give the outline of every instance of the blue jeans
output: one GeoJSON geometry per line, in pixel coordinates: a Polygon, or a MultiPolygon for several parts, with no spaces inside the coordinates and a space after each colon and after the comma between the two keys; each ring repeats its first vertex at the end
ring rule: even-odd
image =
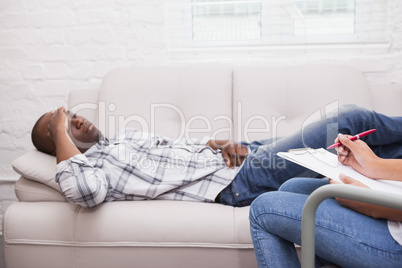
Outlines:
{"type": "MultiPolygon", "coordinates": [[[[276,155],[277,152],[287,151],[289,149],[310,147],[311,148],[326,148],[333,143],[338,133],[354,135],[370,129],[377,128],[376,132],[362,139],[369,145],[377,155],[383,158],[402,158],[402,117],[388,117],[366,109],[353,105],[342,106],[321,120],[308,126],[292,135],[279,139],[275,142],[271,140],[258,141],[251,143],[242,143],[250,147],[251,152],[245,161],[244,165],[231,184],[224,189],[220,194],[220,203],[227,204],[233,206],[245,206],[250,205],[255,198],[261,194],[270,191],[277,190],[287,180],[294,177],[319,177],[320,175],[299,165],[283,159],[276,155]]],[[[336,149],[331,149],[334,154],[336,149]]]]}
{"type": "MultiPolygon", "coordinates": [[[[401,267],[402,261],[402,247],[391,236],[388,229],[386,220],[372,218],[343,207],[334,199],[327,199],[319,205],[316,215],[316,267],[331,263],[344,267],[401,267]]],[[[317,188],[328,183],[326,179],[296,178],[284,183],[277,192],[272,192],[261,195],[253,202],[250,208],[250,228],[259,267],[273,267],[277,268],[284,267],[300,267],[299,260],[293,243],[301,244],[301,221],[303,206],[309,194],[317,188]]]]}

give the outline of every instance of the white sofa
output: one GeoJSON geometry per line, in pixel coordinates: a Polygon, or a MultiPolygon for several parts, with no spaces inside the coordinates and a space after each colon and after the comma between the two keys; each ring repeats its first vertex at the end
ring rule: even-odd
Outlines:
{"type": "MultiPolygon", "coordinates": [[[[351,67],[330,65],[278,67],[250,66],[233,66],[212,63],[183,66],[164,66],[125,68],[111,71],[104,79],[99,91],[72,91],[69,100],[69,107],[97,124],[107,137],[124,127],[133,127],[177,138],[209,136],[216,139],[252,140],[285,135],[298,129],[313,116],[325,116],[326,111],[342,104],[355,103],[391,115],[402,115],[402,90],[397,86],[384,86],[374,89],[369,87],[362,73],[351,67]]],[[[173,267],[256,267],[248,220],[248,207],[238,208],[217,204],[171,201],[145,201],[104,203],[94,208],[90,209],[67,203],[54,180],[56,162],[54,157],[32,150],[13,161],[13,167],[21,176],[14,186],[19,202],[10,205],[4,217],[3,227],[6,268],[35,267],[173,267]]]]}

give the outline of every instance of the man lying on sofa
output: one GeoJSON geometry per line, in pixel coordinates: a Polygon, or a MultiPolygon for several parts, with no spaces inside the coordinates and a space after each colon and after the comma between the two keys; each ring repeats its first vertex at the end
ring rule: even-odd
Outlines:
{"type": "Polygon", "coordinates": [[[39,151],[57,156],[57,170],[56,179],[68,201],[87,207],[92,207],[106,201],[123,200],[148,200],[155,199],[215,202],[235,206],[248,206],[259,195],[268,191],[277,190],[282,183],[291,178],[300,176],[307,177],[319,177],[317,173],[278,157],[275,152],[296,148],[310,147],[315,148],[326,147],[328,138],[333,141],[339,133],[352,135],[381,126],[379,130],[373,134],[365,137],[365,142],[370,145],[376,154],[384,158],[402,158],[402,117],[389,117],[352,105],[340,107],[337,115],[317,122],[292,135],[273,142],[269,140],[257,141],[248,144],[206,139],[176,143],[165,137],[141,132],[131,129],[124,129],[112,139],[105,138],[96,127],[84,118],[68,112],[62,107],[43,115],[36,123],[32,131],[32,142],[39,151]]]}

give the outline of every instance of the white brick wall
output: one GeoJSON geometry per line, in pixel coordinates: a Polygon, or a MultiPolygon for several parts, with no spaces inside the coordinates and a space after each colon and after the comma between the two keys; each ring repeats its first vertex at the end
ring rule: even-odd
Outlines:
{"type": "MultiPolygon", "coordinates": [[[[67,103],[67,97],[70,89],[94,89],[99,87],[102,77],[111,69],[125,66],[167,64],[171,63],[166,53],[167,46],[165,12],[167,1],[161,0],[0,0],[0,179],[14,179],[18,177],[11,167],[11,161],[32,147],[30,140],[30,131],[37,118],[45,112],[67,103]]],[[[282,57],[262,59],[242,59],[242,62],[265,64],[296,64],[322,62],[352,65],[364,71],[370,84],[388,84],[393,83],[402,84],[402,4],[401,0],[390,0],[395,15],[391,35],[391,49],[387,55],[320,55],[301,57],[282,57]]],[[[0,214],[15,198],[12,183],[0,183],[0,214]]]]}

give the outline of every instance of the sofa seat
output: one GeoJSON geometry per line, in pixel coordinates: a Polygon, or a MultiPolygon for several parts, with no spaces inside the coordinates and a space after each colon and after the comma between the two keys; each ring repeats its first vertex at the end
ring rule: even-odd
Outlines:
{"type": "Polygon", "coordinates": [[[224,262],[231,267],[246,267],[255,266],[252,243],[248,230],[248,207],[236,208],[215,204],[172,201],[137,201],[139,202],[114,202],[104,203],[92,209],[88,209],[65,202],[31,202],[20,202],[12,204],[5,214],[4,239],[6,244],[7,258],[12,260],[10,267],[177,267],[215,267],[216,263],[224,262]],[[197,251],[197,265],[190,259],[197,251]],[[19,257],[21,251],[15,249],[23,250],[25,256],[19,257]],[[148,205],[152,202],[152,210],[148,205]]]}

